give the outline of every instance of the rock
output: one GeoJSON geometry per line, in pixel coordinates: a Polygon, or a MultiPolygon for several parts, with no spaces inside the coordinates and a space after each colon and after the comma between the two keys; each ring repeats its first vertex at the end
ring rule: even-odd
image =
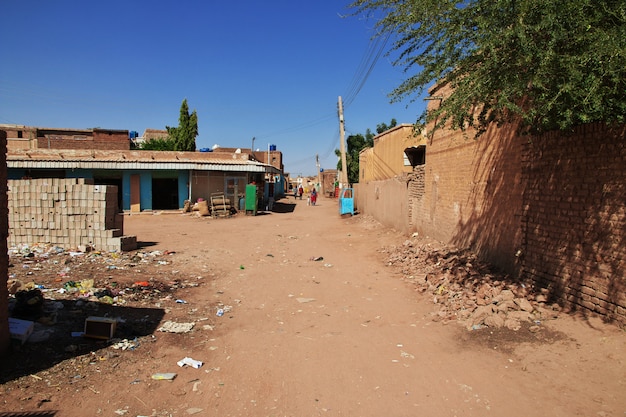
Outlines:
{"type": "Polygon", "coordinates": [[[510,290],[503,290],[499,295],[500,299],[503,301],[512,301],[515,297],[514,293],[510,290]]]}
{"type": "Polygon", "coordinates": [[[521,323],[517,320],[512,318],[507,318],[504,323],[504,326],[509,329],[514,331],[518,331],[521,327],[521,323]]]}
{"type": "Polygon", "coordinates": [[[528,300],[524,298],[518,298],[514,299],[515,304],[520,308],[520,310],[528,312],[532,312],[534,308],[528,300]]]}
{"type": "Polygon", "coordinates": [[[535,296],[535,301],[539,303],[545,303],[548,301],[548,297],[545,295],[543,294],[539,294],[535,296]]]}
{"type": "Polygon", "coordinates": [[[500,311],[505,313],[511,310],[515,310],[516,309],[516,305],[512,300],[508,300],[502,302],[497,305],[497,311],[500,311]]]}
{"type": "Polygon", "coordinates": [[[491,305],[487,306],[481,306],[479,307],[472,313],[471,318],[472,325],[478,325],[483,323],[485,318],[489,317],[493,312],[491,305]]]}
{"type": "Polygon", "coordinates": [[[530,321],[532,318],[532,314],[526,311],[512,311],[508,313],[507,317],[514,320],[521,321],[530,321]]]}
{"type": "Polygon", "coordinates": [[[496,328],[500,328],[504,326],[505,322],[505,320],[497,314],[492,314],[484,319],[484,324],[489,327],[496,328]]]}
{"type": "Polygon", "coordinates": [[[469,318],[472,314],[473,313],[469,310],[462,309],[464,310],[460,310],[457,312],[457,316],[459,320],[465,320],[469,318]]]}

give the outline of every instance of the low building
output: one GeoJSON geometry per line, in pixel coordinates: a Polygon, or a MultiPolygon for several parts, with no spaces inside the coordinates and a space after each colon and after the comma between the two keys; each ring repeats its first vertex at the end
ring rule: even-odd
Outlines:
{"type": "Polygon", "coordinates": [[[359,183],[389,179],[394,177],[412,172],[414,167],[425,164],[426,140],[425,136],[417,135],[413,124],[401,124],[374,137],[374,147],[362,150],[359,155],[359,183]]]}
{"type": "MultiPolygon", "coordinates": [[[[260,186],[260,204],[265,204],[271,193],[276,199],[284,195],[284,178],[282,172],[282,153],[274,149],[266,154],[238,149],[221,149],[216,152],[187,152],[131,150],[131,138],[128,130],[95,129],[64,129],[32,127],[0,124],[0,130],[6,132],[8,153],[7,152],[8,179],[67,178],[85,178],[97,185],[116,185],[118,190],[118,206],[121,210],[135,212],[150,210],[166,210],[183,208],[185,200],[195,201],[201,198],[208,200],[213,194],[222,194],[229,199],[233,207],[238,207],[246,185],[254,181],[260,186]]],[[[162,130],[146,129],[143,139],[161,138],[168,133],[162,130]]]]}

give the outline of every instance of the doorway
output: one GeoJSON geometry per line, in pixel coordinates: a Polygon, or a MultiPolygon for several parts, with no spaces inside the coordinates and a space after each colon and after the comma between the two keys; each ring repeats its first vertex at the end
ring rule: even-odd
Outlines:
{"type": "Polygon", "coordinates": [[[245,177],[225,177],[225,197],[231,201],[232,206],[236,208],[237,210],[241,210],[240,200],[245,197],[245,189],[247,182],[245,177]]]}
{"type": "Polygon", "coordinates": [[[178,204],[178,178],[152,178],[152,205],[153,210],[172,210],[179,209],[178,204]]]}

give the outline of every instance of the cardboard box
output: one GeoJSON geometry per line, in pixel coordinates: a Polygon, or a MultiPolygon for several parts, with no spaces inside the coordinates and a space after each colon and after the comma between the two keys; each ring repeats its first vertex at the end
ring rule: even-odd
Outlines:
{"type": "Polygon", "coordinates": [[[116,328],[117,321],[114,319],[104,317],[100,317],[90,316],[85,321],[84,333],[84,337],[87,337],[99,339],[108,339],[112,338],[115,332],[116,328]]]}
{"type": "Polygon", "coordinates": [[[34,322],[30,321],[13,318],[9,318],[9,330],[11,338],[20,340],[23,345],[33,332],[34,328],[34,322]]]}

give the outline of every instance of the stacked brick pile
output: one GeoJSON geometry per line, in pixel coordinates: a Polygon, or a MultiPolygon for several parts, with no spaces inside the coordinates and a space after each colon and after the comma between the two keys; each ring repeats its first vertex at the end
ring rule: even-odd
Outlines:
{"type": "Polygon", "coordinates": [[[136,249],[136,236],[123,236],[123,215],[118,213],[117,198],[117,187],[109,185],[94,185],[90,180],[80,179],[31,179],[29,180],[8,180],[9,188],[8,199],[10,232],[8,242],[10,247],[25,244],[44,243],[59,246],[65,249],[82,249],[91,248],[101,251],[124,251],[136,249]]]}

